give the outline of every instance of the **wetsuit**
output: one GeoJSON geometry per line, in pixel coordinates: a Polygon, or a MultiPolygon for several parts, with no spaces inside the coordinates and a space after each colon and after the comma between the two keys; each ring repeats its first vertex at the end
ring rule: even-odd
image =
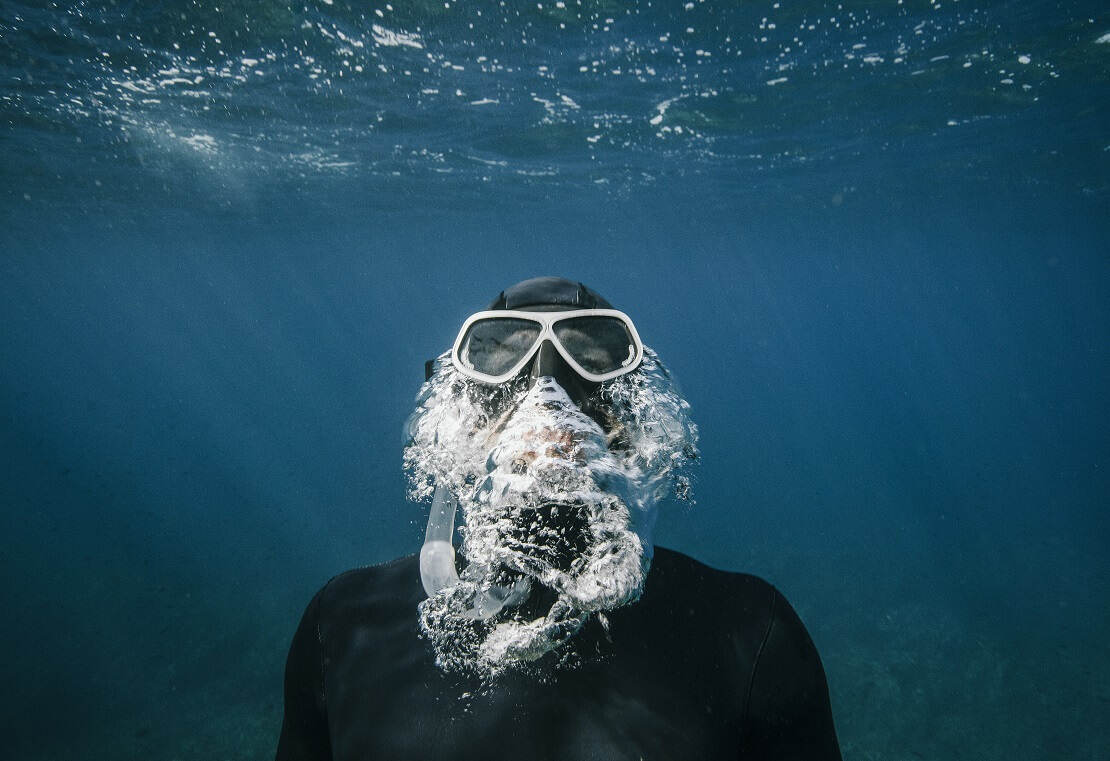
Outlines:
{"type": "Polygon", "coordinates": [[[824,673],[817,651],[796,613],[774,587],[755,576],[717,571],[676,552],[658,548],[640,601],[606,613],[608,628],[594,615],[569,644],[570,652],[550,653],[524,670],[512,670],[487,687],[474,678],[444,672],[435,665],[431,646],[419,636],[416,607],[424,597],[415,556],[338,575],[314,596],[293,639],[286,668],[284,719],[277,754],[278,761],[333,759],[337,761],[469,759],[606,760],[795,759],[809,761],[840,758],[824,673]]]}

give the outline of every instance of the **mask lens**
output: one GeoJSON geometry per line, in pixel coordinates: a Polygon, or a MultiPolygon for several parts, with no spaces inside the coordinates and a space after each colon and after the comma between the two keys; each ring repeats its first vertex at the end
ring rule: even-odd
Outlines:
{"type": "Polygon", "coordinates": [[[553,325],[553,332],[566,351],[588,372],[601,375],[625,367],[635,359],[636,352],[635,340],[622,320],[609,316],[585,316],[562,319],[553,325]]]}
{"type": "Polygon", "coordinates": [[[510,371],[534,346],[542,330],[542,325],[529,320],[512,318],[480,319],[470,326],[459,347],[458,356],[468,369],[490,376],[500,376],[510,371]]]}

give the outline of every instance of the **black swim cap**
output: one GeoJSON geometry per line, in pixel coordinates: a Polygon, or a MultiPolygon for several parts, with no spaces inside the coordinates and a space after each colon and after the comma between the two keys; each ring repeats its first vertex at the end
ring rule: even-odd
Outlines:
{"type": "Polygon", "coordinates": [[[561,306],[583,309],[613,309],[612,305],[603,297],[583,284],[558,277],[547,276],[528,279],[506,289],[489,305],[488,310],[515,310],[532,306],[561,306]]]}

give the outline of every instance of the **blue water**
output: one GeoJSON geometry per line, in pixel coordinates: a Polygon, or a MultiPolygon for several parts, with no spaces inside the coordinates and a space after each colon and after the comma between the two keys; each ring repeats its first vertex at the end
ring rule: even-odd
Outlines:
{"type": "Polygon", "coordinates": [[[714,565],[761,574],[779,585],[803,616],[825,660],[841,742],[848,758],[1108,759],[1110,678],[1110,401],[1110,13],[1098,2],[617,2],[473,2],[139,3],[99,1],[70,4],[0,2],[0,601],[0,726],[5,758],[267,759],[276,744],[284,652],[305,602],[332,573],[416,551],[427,507],[405,503],[400,433],[429,359],[448,347],[461,321],[511,282],[543,273],[582,279],[627,312],[678,377],[702,434],[693,505],[665,505],[656,540],[714,565]]]}

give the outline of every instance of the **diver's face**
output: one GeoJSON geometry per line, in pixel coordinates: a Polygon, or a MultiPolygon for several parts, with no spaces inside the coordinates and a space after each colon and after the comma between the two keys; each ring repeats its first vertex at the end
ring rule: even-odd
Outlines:
{"type": "MultiPolygon", "coordinates": [[[[596,537],[590,527],[591,504],[599,503],[603,495],[615,485],[605,431],[573,402],[562,387],[550,376],[541,376],[510,411],[499,429],[491,436],[485,476],[476,500],[500,518],[489,525],[495,535],[483,536],[534,569],[546,568],[567,572],[596,537]]],[[[468,540],[478,536],[471,530],[468,540]]]]}
{"type": "MultiPolygon", "coordinates": [[[[565,360],[550,341],[543,340],[532,361],[510,385],[527,386],[528,392],[502,419],[502,425],[490,438],[491,448],[484,497],[502,503],[509,512],[499,539],[504,545],[562,571],[568,571],[574,559],[580,556],[591,540],[588,517],[580,496],[584,481],[589,481],[588,470],[605,452],[614,420],[598,394],[601,384],[581,377],[565,360]]],[[[566,306],[530,307],[521,311],[566,311],[566,306]]],[[[566,339],[587,346],[587,336],[573,336],[566,339]]],[[[592,483],[589,492],[598,487],[592,483]]]]}
{"type": "Polygon", "coordinates": [[[427,501],[435,489],[446,489],[457,498],[465,524],[459,529],[466,564],[456,584],[439,590],[421,606],[421,626],[444,667],[492,672],[539,657],[565,643],[590,614],[623,605],[640,595],[650,562],[656,502],[679,475],[673,474],[694,451],[695,431],[685,414],[686,407],[653,353],[645,353],[642,367],[600,384],[584,397],[575,379],[540,348],[518,375],[502,385],[485,384],[461,372],[453,359],[443,356],[423,390],[407,427],[411,442],[404,453],[412,497],[427,501]],[[598,414],[611,423],[599,425],[598,414]]]}

